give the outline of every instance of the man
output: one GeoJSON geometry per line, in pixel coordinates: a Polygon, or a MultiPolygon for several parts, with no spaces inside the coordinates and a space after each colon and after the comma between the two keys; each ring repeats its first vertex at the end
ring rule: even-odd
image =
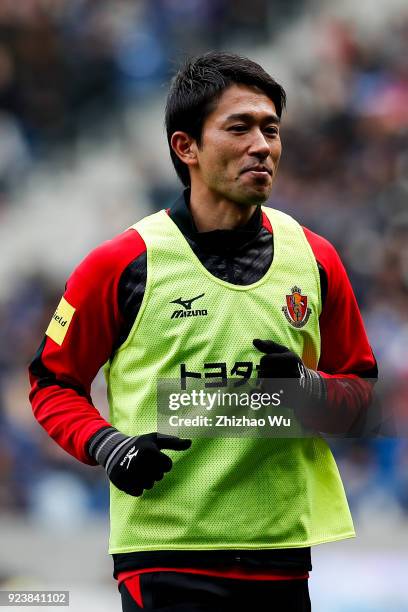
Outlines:
{"type": "MultiPolygon", "coordinates": [[[[336,375],[357,383],[352,393],[349,386],[335,390],[332,410],[341,409],[344,432],[358,420],[370,394],[365,378],[376,376],[376,365],[347,275],[332,245],[281,212],[260,207],[269,198],[281,155],[280,121],[285,102],[285,90],[252,60],[225,53],[209,53],[187,63],[175,77],[167,101],[166,124],[172,162],[186,190],[174,207],[150,216],[92,252],[74,272],[30,369],[33,412],[46,431],[67,451],[85,463],[103,465],[111,481],[111,531],[110,546],[125,612],[136,610],[310,610],[308,579],[311,545],[354,536],[354,530],[340,478],[328,445],[320,438],[278,440],[249,438],[197,438],[192,441],[155,433],[157,379],[212,380],[222,375],[239,376],[244,363],[254,378],[257,368],[262,378],[285,377],[302,378],[304,392],[317,402],[328,389],[327,383],[336,375]],[[106,361],[111,423],[103,420],[90,398],[91,381],[106,361]],[[175,317],[173,312],[194,307],[198,316],[175,317]]],[[[328,420],[326,431],[342,429],[328,420]]]]}

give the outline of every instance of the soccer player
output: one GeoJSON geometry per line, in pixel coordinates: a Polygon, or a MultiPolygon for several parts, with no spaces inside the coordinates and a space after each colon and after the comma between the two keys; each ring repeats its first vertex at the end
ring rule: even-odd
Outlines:
{"type": "Polygon", "coordinates": [[[244,366],[255,378],[257,369],[265,379],[281,376],[308,380],[303,392],[318,400],[327,390],[327,382],[337,375],[359,384],[337,389],[330,408],[340,409],[345,432],[360,417],[370,392],[365,378],[376,378],[376,364],[345,269],[332,245],[284,213],[262,206],[269,198],[281,155],[280,122],[286,99],[284,89],[254,61],[231,54],[211,52],[188,62],[173,79],[166,106],[166,123],[171,159],[186,190],[174,206],[145,218],[89,254],[69,278],[65,292],[30,368],[32,407],[38,421],[62,448],[84,463],[103,466],[111,482],[111,549],[124,612],[139,610],[270,610],[300,612],[310,610],[308,587],[312,545],[353,537],[354,530],[342,483],[328,444],[319,436],[301,439],[197,438],[192,441],[156,433],[156,379],[215,381],[222,375],[239,376],[244,366]],[[111,421],[103,419],[90,397],[91,381],[106,361],[111,421]],[[194,316],[179,315],[194,310],[194,316]]]}

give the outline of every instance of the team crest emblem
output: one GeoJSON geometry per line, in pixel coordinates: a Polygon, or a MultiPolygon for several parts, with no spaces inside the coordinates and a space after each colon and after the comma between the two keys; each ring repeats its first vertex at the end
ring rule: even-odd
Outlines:
{"type": "Polygon", "coordinates": [[[311,313],[311,309],[307,307],[308,297],[302,295],[300,287],[294,286],[291,290],[291,295],[286,295],[286,306],[281,307],[287,319],[291,325],[297,328],[303,327],[307,322],[311,313]]]}

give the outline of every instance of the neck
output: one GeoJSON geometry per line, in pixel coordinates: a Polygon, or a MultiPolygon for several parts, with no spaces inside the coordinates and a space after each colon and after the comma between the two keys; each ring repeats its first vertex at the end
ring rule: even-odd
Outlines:
{"type": "Polygon", "coordinates": [[[212,194],[199,192],[201,191],[192,187],[190,199],[190,211],[198,232],[206,232],[216,230],[232,230],[240,227],[246,225],[256,209],[257,205],[245,205],[234,202],[220,196],[216,197],[212,194]]]}

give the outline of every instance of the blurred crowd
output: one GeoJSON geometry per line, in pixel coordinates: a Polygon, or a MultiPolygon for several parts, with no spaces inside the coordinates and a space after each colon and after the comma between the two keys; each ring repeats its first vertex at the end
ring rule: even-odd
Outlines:
{"type": "MultiPolygon", "coordinates": [[[[107,110],[111,113],[129,97],[140,100],[143,95],[160,87],[181,57],[221,46],[227,40],[266,40],[271,28],[267,0],[253,0],[250,5],[244,0],[154,0],[150,2],[141,0],[26,0],[20,3],[9,0],[0,2],[0,127],[2,136],[8,140],[8,146],[3,146],[0,162],[0,187],[5,191],[26,167],[33,155],[50,153],[50,148],[73,139],[86,128],[98,129],[107,110]]],[[[275,2],[274,13],[280,24],[298,2],[275,2]]]]}
{"type": "MultiPolygon", "coordinates": [[[[294,68],[293,87],[283,125],[284,154],[270,205],[294,214],[303,224],[328,238],[340,252],[356,293],[381,374],[390,389],[399,388],[392,401],[401,412],[408,406],[408,364],[405,357],[408,335],[408,12],[391,15],[378,30],[367,35],[354,20],[315,17],[312,58],[306,67],[294,68]]],[[[181,57],[221,47],[251,55],[250,44],[272,49],[278,33],[300,15],[307,2],[277,2],[272,5],[265,0],[189,0],[114,0],[27,0],[23,3],[3,0],[0,4],[0,215],[4,220],[15,203],[15,196],[28,176],[66,151],[75,156],[77,139],[85,132],[96,139],[103,126],[128,108],[139,108],[162,92],[181,57]]],[[[39,344],[61,294],[63,281],[57,284],[45,265],[14,283],[0,305],[0,512],[19,512],[41,520],[71,523],[97,510],[106,511],[107,487],[103,471],[89,469],[60,451],[33,420],[28,403],[27,365],[39,344]]],[[[408,518],[408,439],[396,432],[396,438],[338,442],[335,447],[355,516],[369,504],[381,511],[408,518]]],[[[179,186],[158,172],[144,175],[144,189],[154,207],[167,205],[179,186]]],[[[99,378],[95,384],[94,403],[106,410],[103,385],[99,378]]],[[[143,151],[133,152],[143,168],[143,151]]]]}

